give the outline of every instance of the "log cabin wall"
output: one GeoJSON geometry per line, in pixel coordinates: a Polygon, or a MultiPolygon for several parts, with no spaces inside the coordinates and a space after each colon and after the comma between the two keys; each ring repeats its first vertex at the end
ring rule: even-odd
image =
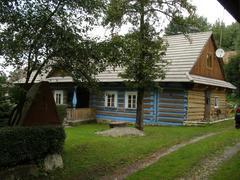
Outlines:
{"type": "MultiPolygon", "coordinates": [[[[134,123],[136,120],[136,109],[129,109],[125,108],[125,95],[126,91],[133,91],[134,90],[130,90],[123,86],[118,84],[119,85],[113,85],[109,84],[102,87],[101,92],[97,93],[91,93],[90,96],[90,107],[95,108],[96,110],[96,117],[97,121],[125,121],[134,123]],[[109,108],[110,107],[105,107],[105,92],[107,91],[113,91],[117,92],[117,107],[109,108]]],[[[153,117],[154,99],[154,93],[153,91],[151,92],[145,92],[144,103],[144,121],[150,122],[153,121],[154,115],[153,117]]]]}
{"type": "Polygon", "coordinates": [[[226,118],[227,113],[226,110],[227,103],[226,100],[226,91],[222,88],[217,88],[201,85],[195,85],[193,88],[188,90],[188,106],[187,117],[187,121],[203,121],[201,122],[213,121],[226,118]],[[205,102],[206,104],[205,95],[205,91],[209,91],[210,93],[210,107],[209,118],[211,119],[205,119],[205,102]],[[217,107],[215,103],[217,97],[217,101],[218,105],[217,107]]]}
{"type": "Polygon", "coordinates": [[[213,89],[211,92],[211,103],[210,116],[212,121],[220,119],[222,119],[226,118],[227,114],[226,109],[227,105],[226,98],[226,92],[222,89],[213,89]],[[217,98],[218,103],[218,107],[215,107],[215,98],[217,98]]]}
{"type": "MultiPolygon", "coordinates": [[[[147,124],[175,125],[182,125],[186,119],[187,109],[187,96],[185,88],[169,88],[169,87],[162,90],[154,89],[150,91],[145,92],[144,103],[144,123],[147,124]]],[[[135,123],[136,119],[136,109],[131,109],[125,108],[125,93],[129,91],[133,91],[134,90],[129,90],[125,87],[120,84],[118,85],[105,85],[102,89],[100,93],[96,94],[91,93],[90,98],[90,107],[95,108],[96,110],[96,119],[99,121],[125,121],[135,123]],[[113,91],[117,92],[117,106],[113,108],[105,107],[105,91],[113,91]]]]}
{"type": "Polygon", "coordinates": [[[200,55],[192,69],[191,68],[190,74],[198,75],[200,76],[212,78],[222,80],[224,80],[224,76],[223,71],[221,67],[220,61],[218,59],[215,54],[216,48],[214,44],[214,42],[212,38],[210,38],[207,43],[204,47],[200,55]],[[208,61],[207,59],[209,55],[212,57],[211,63],[211,67],[209,67],[208,61]]]}
{"type": "Polygon", "coordinates": [[[193,89],[188,91],[188,105],[187,120],[190,121],[204,121],[205,105],[205,95],[204,90],[193,89]]]}
{"type": "Polygon", "coordinates": [[[159,93],[158,104],[157,121],[162,122],[170,123],[174,123],[176,125],[180,125],[186,120],[187,110],[187,93],[185,89],[183,88],[164,88],[162,92],[161,90],[159,93]]]}

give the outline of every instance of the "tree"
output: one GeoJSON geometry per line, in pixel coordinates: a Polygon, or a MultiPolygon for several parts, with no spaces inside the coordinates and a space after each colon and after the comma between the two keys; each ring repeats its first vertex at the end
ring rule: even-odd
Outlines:
{"type": "Polygon", "coordinates": [[[7,79],[5,74],[2,72],[0,72],[0,128],[1,126],[5,126],[7,125],[7,121],[9,117],[11,108],[9,100],[7,96],[7,84],[6,79],[7,79]]]}
{"type": "Polygon", "coordinates": [[[86,50],[86,44],[92,44],[88,37],[86,37],[86,33],[91,27],[100,11],[102,5],[104,4],[99,0],[86,1],[88,0],[76,1],[52,0],[48,1],[40,0],[41,1],[34,0],[30,1],[24,0],[20,1],[1,1],[0,6],[0,20],[1,26],[0,35],[1,53],[5,59],[5,65],[11,65],[17,68],[25,66],[26,70],[26,83],[33,83],[37,75],[47,66],[50,61],[63,61],[64,57],[59,58],[59,54],[64,54],[64,51],[68,49],[73,49],[72,46],[80,46],[81,50],[86,50]],[[37,72],[31,80],[30,77],[35,69],[37,72]]]}
{"type": "Polygon", "coordinates": [[[16,82],[17,81],[26,77],[26,71],[23,69],[16,69],[10,72],[8,78],[9,76],[9,82],[12,83],[16,82]]]}
{"type": "Polygon", "coordinates": [[[215,41],[219,48],[221,46],[224,50],[228,51],[231,50],[235,50],[239,48],[240,31],[240,27],[238,23],[232,23],[232,24],[227,26],[222,22],[221,22],[218,20],[213,24],[212,29],[215,41]],[[222,35],[222,40],[221,37],[221,33],[222,35]],[[221,40],[221,44],[220,42],[221,40]]]}
{"type": "Polygon", "coordinates": [[[235,56],[230,59],[229,63],[225,65],[225,68],[226,80],[230,82],[237,87],[237,94],[239,97],[240,91],[240,78],[239,80],[240,74],[240,54],[239,54],[235,56]]]}
{"type": "Polygon", "coordinates": [[[137,90],[137,103],[136,128],[142,130],[143,130],[143,99],[145,90],[151,86],[155,85],[154,80],[164,78],[165,74],[165,67],[167,63],[162,57],[164,56],[166,48],[161,37],[160,38],[158,29],[161,29],[161,16],[177,21],[179,19],[183,17],[183,11],[192,14],[194,7],[185,0],[178,1],[164,0],[115,0],[111,0],[107,10],[107,15],[105,21],[105,25],[110,25],[114,34],[116,27],[121,27],[125,24],[131,24],[132,27],[126,37],[115,35],[112,41],[116,42],[116,47],[119,51],[121,56],[116,56],[120,63],[125,68],[125,72],[119,75],[124,78],[128,79],[128,83],[132,84],[137,90]]]}
{"type": "Polygon", "coordinates": [[[212,24],[208,23],[207,18],[206,18],[202,16],[194,15],[195,16],[191,16],[180,18],[179,18],[177,22],[173,20],[171,21],[170,22],[165,29],[165,34],[168,35],[173,35],[178,34],[184,32],[188,33],[199,32],[203,32],[211,30],[211,25],[212,24]]]}
{"type": "MultiPolygon", "coordinates": [[[[61,64],[70,74],[74,76],[78,74],[76,79],[83,82],[93,80],[94,75],[103,70],[104,70],[103,63],[104,59],[98,57],[98,53],[92,54],[98,50],[98,47],[94,39],[90,39],[88,36],[88,32],[95,23],[101,12],[104,6],[104,1],[100,0],[83,0],[79,1],[51,0],[46,1],[44,0],[9,0],[11,1],[4,0],[0,2],[0,55],[4,56],[6,66],[11,65],[16,69],[22,68],[26,69],[26,79],[25,84],[29,89],[39,74],[53,64],[61,64]],[[96,51],[92,49],[96,47],[96,51]]],[[[21,116],[22,107],[25,101],[25,97],[24,96],[18,105],[17,110],[18,118],[13,121],[17,121],[21,116]]]]}

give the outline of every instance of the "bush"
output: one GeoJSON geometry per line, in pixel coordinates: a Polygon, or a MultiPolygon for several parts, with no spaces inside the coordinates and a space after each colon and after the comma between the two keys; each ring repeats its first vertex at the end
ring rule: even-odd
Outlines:
{"type": "Polygon", "coordinates": [[[63,124],[64,119],[67,115],[67,105],[58,105],[56,106],[57,108],[57,112],[60,119],[61,124],[63,124]]]}
{"type": "Polygon", "coordinates": [[[48,154],[60,153],[62,152],[65,138],[65,133],[63,127],[6,127],[0,129],[0,137],[1,141],[0,146],[0,167],[13,166],[18,164],[27,163],[31,161],[37,162],[42,159],[48,154]]]}
{"type": "Polygon", "coordinates": [[[6,77],[2,76],[1,77],[1,72],[0,75],[0,127],[7,126],[7,124],[12,108],[9,97],[7,95],[8,87],[6,83],[6,77]]]}

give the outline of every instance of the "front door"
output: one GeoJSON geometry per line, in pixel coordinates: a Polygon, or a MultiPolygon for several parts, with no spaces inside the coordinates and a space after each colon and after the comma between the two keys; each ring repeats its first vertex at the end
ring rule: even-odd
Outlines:
{"type": "Polygon", "coordinates": [[[208,90],[206,90],[205,93],[205,107],[204,120],[208,121],[210,118],[210,114],[211,100],[210,102],[211,92],[208,90]]]}

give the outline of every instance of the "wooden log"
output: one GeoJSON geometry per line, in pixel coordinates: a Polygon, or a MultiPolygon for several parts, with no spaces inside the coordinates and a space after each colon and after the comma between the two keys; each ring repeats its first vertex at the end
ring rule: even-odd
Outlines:
{"type": "Polygon", "coordinates": [[[166,113],[163,114],[159,113],[159,117],[172,117],[181,118],[182,116],[182,118],[186,115],[182,114],[164,114],[166,113]]]}
{"type": "Polygon", "coordinates": [[[169,95],[162,95],[159,97],[164,98],[177,99],[184,99],[185,97],[185,95],[171,95],[173,96],[169,95]]]}
{"type": "Polygon", "coordinates": [[[179,123],[183,122],[183,119],[178,119],[180,120],[176,119],[166,118],[168,119],[161,118],[156,119],[161,122],[166,122],[175,123],[179,123]]]}
{"type": "Polygon", "coordinates": [[[116,113],[105,111],[97,111],[96,113],[98,114],[111,116],[118,117],[131,117],[129,118],[134,117],[136,117],[136,113],[128,113],[124,112],[126,113],[116,112],[116,113]]]}
{"type": "Polygon", "coordinates": [[[167,100],[163,99],[160,99],[159,102],[163,102],[172,103],[178,103],[179,104],[184,103],[184,100],[180,99],[182,100],[172,99],[165,99],[167,100]]]}
{"type": "Polygon", "coordinates": [[[185,109],[181,109],[171,108],[159,108],[159,112],[185,112],[185,109]]]}
{"type": "Polygon", "coordinates": [[[184,104],[180,105],[170,104],[159,104],[160,109],[161,107],[164,108],[184,108],[184,104]]]}

